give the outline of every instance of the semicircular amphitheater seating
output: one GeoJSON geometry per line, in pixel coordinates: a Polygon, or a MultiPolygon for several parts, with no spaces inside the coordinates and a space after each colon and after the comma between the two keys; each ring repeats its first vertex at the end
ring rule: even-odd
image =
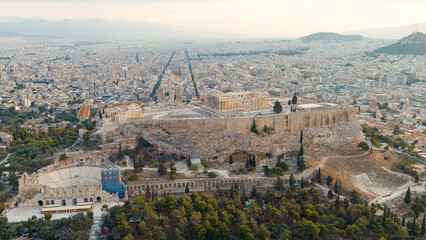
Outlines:
{"type": "Polygon", "coordinates": [[[38,177],[39,183],[41,185],[46,185],[53,188],[63,187],[78,186],[79,182],[86,186],[90,186],[95,185],[101,181],[101,172],[102,168],[86,166],[76,167],[62,169],[50,172],[42,175],[38,177]]]}

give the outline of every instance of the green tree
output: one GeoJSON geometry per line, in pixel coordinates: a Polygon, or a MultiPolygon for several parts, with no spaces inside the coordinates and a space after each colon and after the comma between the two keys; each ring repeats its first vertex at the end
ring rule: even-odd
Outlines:
{"type": "Polygon", "coordinates": [[[397,135],[401,134],[401,131],[399,125],[394,125],[394,127],[393,134],[397,135]]]}
{"type": "Polygon", "coordinates": [[[334,194],[332,190],[330,188],[327,195],[327,196],[329,199],[333,199],[334,198],[334,194]]]}
{"type": "Polygon", "coordinates": [[[229,164],[233,164],[233,160],[232,153],[229,158],[229,164]]]}
{"type": "Polygon", "coordinates": [[[300,143],[302,146],[303,142],[303,131],[302,129],[300,136],[300,143]]]}
{"type": "Polygon", "coordinates": [[[167,173],[167,169],[164,164],[165,163],[160,163],[160,164],[157,171],[160,176],[162,176],[166,174],[167,173]]]}
{"type": "Polygon", "coordinates": [[[186,184],[185,191],[186,194],[188,194],[190,190],[189,189],[189,184],[186,184]]]}
{"type": "Polygon", "coordinates": [[[59,161],[63,161],[69,158],[68,157],[65,153],[64,153],[60,155],[59,161]]]}
{"type": "Polygon", "coordinates": [[[273,108],[274,112],[278,114],[282,112],[283,109],[281,103],[277,100],[275,103],[273,108]]]}
{"type": "Polygon", "coordinates": [[[363,141],[359,143],[357,147],[363,150],[364,151],[368,151],[370,147],[369,147],[368,143],[367,143],[363,141]]]}
{"type": "Polygon", "coordinates": [[[295,184],[295,182],[296,182],[293,174],[290,175],[289,184],[291,188],[294,188],[295,184]]]}
{"type": "Polygon", "coordinates": [[[291,99],[288,100],[288,105],[291,105],[292,103],[291,99]]]}
{"type": "Polygon", "coordinates": [[[277,191],[282,192],[284,191],[284,183],[283,179],[282,179],[279,177],[277,177],[277,180],[274,186],[274,187],[277,191]]]}
{"type": "Polygon", "coordinates": [[[31,219],[28,219],[28,237],[31,238],[33,237],[32,223],[31,219]]]}
{"type": "Polygon", "coordinates": [[[303,144],[302,146],[301,144],[300,151],[300,156],[303,156],[304,154],[303,144]]]}
{"type": "Polygon", "coordinates": [[[302,172],[302,171],[306,169],[306,165],[304,161],[303,157],[302,157],[299,155],[298,154],[297,165],[298,171],[302,172]]]}
{"type": "Polygon", "coordinates": [[[330,175],[328,176],[327,177],[326,182],[327,186],[329,186],[330,188],[332,181],[333,183],[333,179],[330,175]]]}
{"type": "Polygon", "coordinates": [[[423,216],[421,228],[421,235],[425,235],[426,231],[426,224],[425,220],[426,222],[425,215],[424,213],[423,216]]]}
{"type": "Polygon", "coordinates": [[[404,201],[407,205],[411,203],[411,196],[410,187],[408,187],[408,188],[405,195],[404,200],[404,201]]]}
{"type": "Polygon", "coordinates": [[[297,98],[296,93],[294,93],[292,100],[292,104],[295,104],[293,105],[297,104],[298,99],[297,98]]]}
{"type": "Polygon", "coordinates": [[[260,134],[258,130],[257,131],[257,127],[255,122],[254,119],[250,130],[250,131],[254,133],[259,135],[260,134]]]}
{"type": "Polygon", "coordinates": [[[315,177],[316,182],[320,184],[322,184],[322,182],[321,169],[319,168],[317,173],[315,177]]]}
{"type": "Polygon", "coordinates": [[[251,229],[246,225],[241,225],[240,228],[240,239],[249,240],[254,240],[255,238],[254,234],[253,234],[251,229]]]}

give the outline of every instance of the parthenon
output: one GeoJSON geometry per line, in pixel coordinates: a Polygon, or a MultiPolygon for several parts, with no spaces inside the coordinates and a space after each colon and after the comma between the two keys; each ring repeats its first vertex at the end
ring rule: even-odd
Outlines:
{"type": "Polygon", "coordinates": [[[254,109],[264,107],[269,107],[268,103],[268,99],[269,95],[267,93],[254,91],[252,92],[233,92],[213,95],[209,95],[207,101],[207,105],[211,108],[215,110],[220,112],[225,111],[230,111],[243,110],[254,109]]]}

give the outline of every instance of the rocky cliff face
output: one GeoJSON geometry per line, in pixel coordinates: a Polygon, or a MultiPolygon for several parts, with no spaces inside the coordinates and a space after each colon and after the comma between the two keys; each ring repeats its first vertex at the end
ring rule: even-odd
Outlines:
{"type": "MultiPolygon", "coordinates": [[[[167,129],[154,126],[148,126],[141,123],[128,123],[130,124],[121,125],[115,130],[108,133],[107,137],[126,138],[133,138],[142,137],[151,144],[155,144],[162,150],[166,152],[176,152],[204,159],[218,159],[220,162],[228,159],[229,155],[237,151],[244,151],[254,153],[263,154],[268,152],[275,156],[284,153],[288,153],[300,149],[300,132],[291,133],[288,131],[273,132],[270,134],[261,133],[261,136],[251,132],[245,132],[230,130],[226,130],[215,132],[177,132],[171,133],[167,129]]],[[[356,119],[349,122],[345,121],[335,124],[319,127],[313,127],[305,128],[303,132],[305,144],[328,143],[344,144],[354,141],[360,141],[362,137],[360,124],[356,119]]]]}

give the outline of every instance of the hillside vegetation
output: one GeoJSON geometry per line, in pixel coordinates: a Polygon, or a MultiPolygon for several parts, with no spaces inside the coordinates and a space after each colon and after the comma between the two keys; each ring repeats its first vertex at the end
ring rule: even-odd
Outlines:
{"type": "Polygon", "coordinates": [[[397,42],[393,44],[380,48],[375,50],[374,53],[393,54],[407,54],[422,55],[426,54],[426,34],[420,32],[416,32],[412,34],[403,38],[397,42]]]}

